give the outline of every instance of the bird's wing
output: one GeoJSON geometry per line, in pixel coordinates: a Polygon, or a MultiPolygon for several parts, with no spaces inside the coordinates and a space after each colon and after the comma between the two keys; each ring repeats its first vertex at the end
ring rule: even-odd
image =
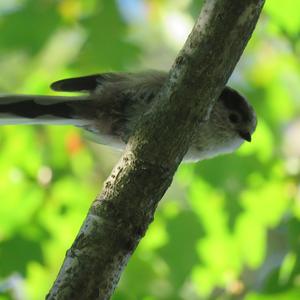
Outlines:
{"type": "Polygon", "coordinates": [[[106,79],[106,77],[110,77],[112,73],[108,73],[104,74],[95,74],[87,76],[71,78],[63,79],[55,82],[51,84],[50,88],[56,91],[73,92],[79,92],[83,91],[91,93],[96,90],[96,88],[100,85],[102,81],[106,79]]]}
{"type": "Polygon", "coordinates": [[[159,71],[146,71],[148,72],[134,73],[111,73],[95,74],[87,76],[71,78],[63,79],[55,82],[51,84],[50,88],[56,91],[73,92],[83,92],[94,93],[98,88],[104,84],[112,84],[117,83],[128,88],[134,86],[151,86],[156,85],[161,86],[165,80],[167,73],[159,71]]]}

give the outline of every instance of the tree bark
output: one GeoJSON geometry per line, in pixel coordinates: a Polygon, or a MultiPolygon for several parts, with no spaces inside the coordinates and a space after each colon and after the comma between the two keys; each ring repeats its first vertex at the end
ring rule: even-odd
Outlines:
{"type": "Polygon", "coordinates": [[[171,69],[168,80],[160,92],[150,113],[142,117],[120,160],[105,183],[102,193],[94,201],[84,222],[72,246],[68,251],[58,276],[47,297],[48,300],[77,300],[110,299],[124,268],[152,220],[158,203],[171,183],[174,174],[188,148],[191,139],[196,130],[201,130],[201,124],[207,120],[212,106],[223,88],[240,57],[253,31],[265,0],[209,0],[204,3],[199,17],[189,37],[171,69]]]}

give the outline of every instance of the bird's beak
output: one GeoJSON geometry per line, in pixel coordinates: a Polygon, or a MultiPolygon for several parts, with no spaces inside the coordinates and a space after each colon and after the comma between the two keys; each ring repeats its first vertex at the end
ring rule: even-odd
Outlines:
{"type": "Polygon", "coordinates": [[[249,142],[251,142],[251,134],[247,131],[240,131],[238,132],[240,137],[245,140],[249,142]]]}

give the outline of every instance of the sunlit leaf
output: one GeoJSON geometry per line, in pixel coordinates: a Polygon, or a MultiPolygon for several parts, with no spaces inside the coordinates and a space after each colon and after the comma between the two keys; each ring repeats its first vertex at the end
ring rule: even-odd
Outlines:
{"type": "Polygon", "coordinates": [[[281,27],[289,33],[291,34],[295,34],[299,33],[300,27],[300,22],[298,12],[300,8],[299,2],[296,2],[292,0],[286,0],[283,5],[282,1],[278,0],[271,0],[273,1],[268,1],[266,2],[265,11],[271,15],[273,21],[278,23],[281,27]]]}

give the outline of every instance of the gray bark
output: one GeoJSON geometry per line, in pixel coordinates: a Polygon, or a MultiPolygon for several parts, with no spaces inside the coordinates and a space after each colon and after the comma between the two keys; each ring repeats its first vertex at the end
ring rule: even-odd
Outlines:
{"type": "Polygon", "coordinates": [[[68,251],[58,276],[47,297],[48,300],[61,299],[79,300],[106,299],[110,298],[129,259],[154,217],[155,210],[159,201],[171,183],[174,174],[188,148],[192,136],[196,130],[201,130],[201,123],[205,122],[214,103],[228,79],[240,57],[253,31],[265,0],[208,0],[204,4],[199,17],[189,37],[169,73],[169,79],[157,97],[159,98],[151,112],[142,118],[122,157],[106,181],[102,192],[93,203],[87,216],[72,246],[68,251]]]}

